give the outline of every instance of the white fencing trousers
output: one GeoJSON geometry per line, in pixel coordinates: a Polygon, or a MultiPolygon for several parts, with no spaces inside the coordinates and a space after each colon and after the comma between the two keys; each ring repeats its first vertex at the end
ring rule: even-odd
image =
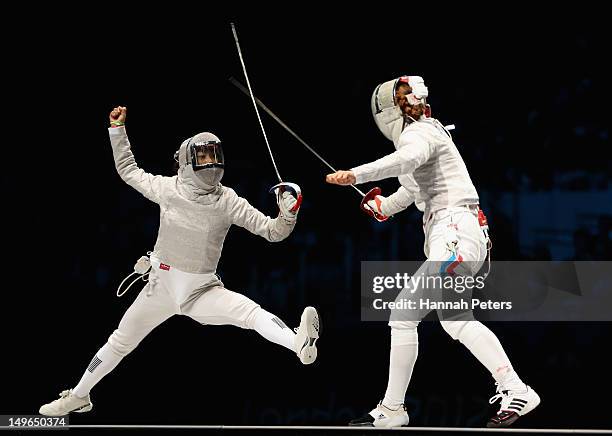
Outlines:
{"type": "Polygon", "coordinates": [[[85,397],[94,385],[98,382],[118,364],[122,358],[132,351],[153,329],[175,314],[187,315],[202,324],[219,325],[231,325],[247,329],[254,329],[265,338],[294,351],[294,340],[295,334],[282,320],[263,309],[256,303],[244,295],[229,290],[221,286],[214,286],[206,290],[197,291],[201,286],[211,281],[211,275],[186,273],[172,268],[168,270],[160,269],[159,261],[152,257],[152,266],[149,281],[123,316],[118,327],[110,336],[107,343],[96,354],[74,391],[77,396],[85,397]]]}
{"type": "MultiPolygon", "coordinates": [[[[425,253],[429,261],[446,261],[454,255],[463,259],[467,264],[470,275],[475,275],[482,266],[487,256],[486,240],[477,220],[477,212],[463,207],[456,207],[435,212],[424,226],[425,236],[425,253]],[[458,240],[455,253],[449,250],[448,240],[458,240]]],[[[489,371],[496,381],[506,383],[510,380],[522,383],[514,371],[507,356],[495,334],[480,322],[475,320],[472,313],[468,312],[462,316],[460,320],[442,320],[441,325],[452,338],[461,342],[489,371]]],[[[383,403],[387,407],[395,408],[403,403],[418,351],[417,327],[420,320],[397,320],[393,315],[389,324],[392,333],[389,378],[387,390],[383,403]]],[[[419,314],[421,320],[428,313],[419,314]]],[[[428,268],[427,263],[420,268],[428,268]]],[[[403,297],[401,292],[398,299],[403,297]]],[[[420,274],[421,270],[414,274],[420,274]]]]}

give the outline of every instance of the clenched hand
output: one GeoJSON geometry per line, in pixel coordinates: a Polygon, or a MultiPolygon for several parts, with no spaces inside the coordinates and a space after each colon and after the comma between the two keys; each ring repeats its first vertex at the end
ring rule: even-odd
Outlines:
{"type": "Polygon", "coordinates": [[[122,106],[117,106],[110,112],[109,116],[109,120],[112,126],[120,125],[125,124],[125,122],[127,114],[127,108],[122,106]]]}
{"type": "Polygon", "coordinates": [[[352,171],[345,171],[341,170],[331,174],[326,175],[326,182],[332,184],[342,185],[344,186],[348,185],[352,185],[356,183],[356,177],[352,171]]]}

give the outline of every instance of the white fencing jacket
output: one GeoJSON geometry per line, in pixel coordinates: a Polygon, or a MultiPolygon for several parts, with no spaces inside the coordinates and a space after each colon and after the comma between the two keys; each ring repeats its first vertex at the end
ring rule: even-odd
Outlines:
{"type": "Polygon", "coordinates": [[[168,177],[150,174],[138,167],[131,150],[125,127],[109,128],[110,139],[117,171],[122,179],[148,199],[158,204],[160,208],[160,225],[153,255],[165,264],[185,272],[211,274],[211,284],[217,280],[215,274],[224,240],[231,225],[237,225],[272,242],[283,241],[292,231],[296,222],[296,216],[285,217],[281,214],[275,219],[266,216],[241,197],[232,189],[221,185],[214,193],[202,195],[191,192],[195,189],[179,176],[168,177]]]}
{"type": "Polygon", "coordinates": [[[418,209],[424,212],[426,217],[432,212],[449,207],[478,203],[479,199],[464,162],[451,138],[437,120],[423,117],[418,121],[409,124],[394,143],[396,151],[378,160],[353,168],[357,184],[379,180],[391,177],[397,177],[401,185],[397,192],[389,196],[390,207],[395,213],[405,209],[414,202],[418,209]]]}

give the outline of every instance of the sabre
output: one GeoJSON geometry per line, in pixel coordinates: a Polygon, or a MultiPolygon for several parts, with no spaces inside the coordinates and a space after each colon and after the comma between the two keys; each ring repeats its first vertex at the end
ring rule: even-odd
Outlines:
{"type": "Polygon", "coordinates": [[[241,64],[248,88],[248,94],[251,97],[253,104],[265,142],[267,146],[271,160],[275,170],[278,180],[282,183],[283,181],[277,166],[265,131],[255,100],[248,76],[245,64],[243,58],[237,34],[234,23],[231,23],[231,26],[237,49],[241,64]]]}
{"type": "MultiPolygon", "coordinates": [[[[321,156],[290,128],[281,120],[262,102],[256,97],[252,96],[256,104],[267,113],[288,132],[295,138],[322,162],[329,168],[336,173],[337,170],[321,156]]],[[[229,79],[231,83],[247,95],[249,95],[249,91],[238,81],[235,78],[231,77],[229,79]]],[[[352,187],[363,197],[367,195],[354,185],[349,185],[352,187]]]]}
{"type": "Polygon", "coordinates": [[[263,125],[255,100],[248,76],[245,64],[243,58],[238,38],[234,23],[231,23],[231,26],[238,53],[248,88],[248,93],[251,97],[261,130],[263,134],[272,163],[278,179],[280,182],[269,189],[269,193],[276,192],[278,199],[284,191],[289,191],[297,200],[293,210],[297,210],[300,206],[302,200],[301,189],[296,183],[283,182],[276,163],[263,125]]]}
{"type": "MultiPolygon", "coordinates": [[[[245,88],[241,83],[234,78],[230,76],[229,81],[245,94],[251,97],[255,105],[260,107],[288,132],[330,169],[335,172],[337,171],[334,167],[321,156],[289,127],[277,116],[260,100],[254,96],[250,89],[245,88]]],[[[360,207],[367,213],[375,218],[376,220],[381,222],[386,220],[387,218],[370,209],[367,205],[367,201],[374,199],[375,196],[381,194],[381,189],[377,187],[373,188],[366,194],[354,185],[349,185],[361,195],[362,199],[360,207]]]]}

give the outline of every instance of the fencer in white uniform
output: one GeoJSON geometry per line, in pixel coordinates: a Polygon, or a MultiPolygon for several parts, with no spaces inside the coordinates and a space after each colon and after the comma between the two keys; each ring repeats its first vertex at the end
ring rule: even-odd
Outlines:
{"type": "Polygon", "coordinates": [[[85,412],[92,409],[90,390],[129,353],[157,326],[174,315],[186,315],[205,325],[231,325],[254,330],[268,340],[283,346],[297,354],[303,364],[313,363],[317,356],[316,342],[319,335],[319,319],[316,310],[310,306],[304,309],[299,327],[293,331],[278,317],[268,312],[245,296],[227,289],[215,273],[225,237],[231,225],[237,225],[272,242],[277,242],[287,238],[294,228],[301,201],[301,192],[295,196],[287,191],[277,193],[279,216],[273,219],[263,214],[229,188],[219,183],[225,169],[221,144],[217,137],[211,133],[201,133],[183,142],[175,155],[179,166],[177,175],[170,177],[149,174],[137,166],[125,129],[126,107],[116,107],[110,114],[111,125],[109,132],[116,168],[121,178],[160,208],[160,224],[157,241],[148,261],[151,266],[147,283],[122,318],[118,327],[95,355],[76,387],[62,392],[60,398],[39,408],[42,415],[58,416],[74,412],[85,412]]]}
{"type": "MultiPolygon", "coordinates": [[[[437,120],[431,117],[431,110],[426,101],[428,90],[420,76],[404,76],[378,85],[372,96],[371,105],[375,121],[382,133],[394,144],[396,151],[373,162],[358,166],[348,171],[339,171],[326,177],[329,183],[344,185],[362,183],[397,177],[400,183],[399,190],[388,197],[378,195],[368,200],[365,206],[366,211],[381,220],[400,212],[413,203],[423,212],[423,225],[425,236],[425,254],[429,262],[453,262],[453,268],[463,263],[469,275],[477,274],[488,255],[488,233],[482,224],[486,220],[478,205],[479,197],[461,157],[448,130],[437,120]]],[[[501,409],[487,423],[487,427],[506,427],[538,405],[540,400],[534,390],[522,382],[494,333],[474,318],[470,311],[465,317],[441,320],[442,327],[452,338],[461,342],[490,372],[497,385],[497,393],[490,402],[501,400],[501,409]]],[[[404,319],[393,314],[389,323],[391,330],[391,347],[388,386],[383,400],[368,414],[352,421],[351,425],[390,427],[408,425],[409,418],[404,406],[404,400],[418,352],[417,319],[404,319]]]]}

